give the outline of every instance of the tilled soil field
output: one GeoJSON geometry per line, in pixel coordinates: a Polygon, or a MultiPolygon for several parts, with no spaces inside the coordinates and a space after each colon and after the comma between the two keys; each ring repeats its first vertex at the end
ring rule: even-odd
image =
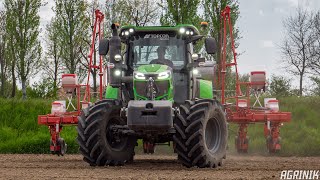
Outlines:
{"type": "Polygon", "coordinates": [[[159,155],[136,155],[134,163],[119,167],[91,167],[83,161],[81,155],[67,155],[61,157],[50,155],[13,154],[11,155],[0,155],[0,179],[279,179],[281,170],[291,169],[296,170],[304,169],[309,170],[320,169],[320,157],[280,157],[242,156],[230,155],[224,162],[223,166],[215,169],[186,168],[178,163],[175,156],[159,155]]]}

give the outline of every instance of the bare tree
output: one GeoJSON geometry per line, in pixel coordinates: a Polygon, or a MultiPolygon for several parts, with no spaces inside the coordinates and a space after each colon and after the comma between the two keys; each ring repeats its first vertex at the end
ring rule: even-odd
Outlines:
{"type": "Polygon", "coordinates": [[[314,44],[316,41],[313,31],[313,18],[312,14],[305,10],[299,7],[297,10],[295,15],[289,17],[283,21],[283,23],[285,30],[285,36],[283,41],[280,47],[283,59],[282,60],[286,65],[285,70],[292,74],[299,77],[299,96],[303,95],[303,85],[304,79],[307,73],[310,72],[311,64],[315,59],[314,48],[314,44]]]}

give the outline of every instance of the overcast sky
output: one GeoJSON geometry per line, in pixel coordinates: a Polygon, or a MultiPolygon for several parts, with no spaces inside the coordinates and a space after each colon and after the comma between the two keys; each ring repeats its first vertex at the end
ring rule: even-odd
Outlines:
{"type": "MultiPolygon", "coordinates": [[[[295,13],[296,8],[301,5],[310,10],[320,10],[320,0],[239,0],[240,4],[240,18],[237,24],[240,30],[242,38],[240,41],[240,48],[236,51],[243,54],[238,58],[239,69],[240,73],[245,73],[256,70],[263,70],[267,71],[269,77],[271,74],[284,75],[284,70],[280,68],[279,62],[281,57],[278,46],[283,38],[283,30],[282,23],[283,19],[290,15],[295,13]]],[[[40,12],[41,20],[41,28],[43,29],[48,22],[53,17],[53,13],[51,9],[53,5],[53,1],[48,1],[47,5],[41,8],[40,12]]],[[[2,8],[4,0],[0,0],[0,8],[2,8]]],[[[294,79],[294,84],[297,85],[297,80],[294,79]]]]}
{"type": "MultiPolygon", "coordinates": [[[[249,72],[255,70],[266,70],[268,74],[284,75],[284,69],[280,67],[279,63],[281,59],[281,55],[278,46],[280,45],[283,38],[284,30],[283,31],[282,21],[291,14],[294,14],[298,6],[302,6],[309,10],[320,10],[320,0],[247,0],[239,0],[240,4],[240,14],[241,16],[238,22],[238,26],[243,37],[240,41],[240,46],[237,52],[246,52],[239,57],[238,65],[239,63],[239,69],[241,73],[249,72]]],[[[298,82],[297,78],[291,77],[293,82],[296,87],[298,82]]],[[[290,77],[287,73],[286,76],[290,77]]]]}

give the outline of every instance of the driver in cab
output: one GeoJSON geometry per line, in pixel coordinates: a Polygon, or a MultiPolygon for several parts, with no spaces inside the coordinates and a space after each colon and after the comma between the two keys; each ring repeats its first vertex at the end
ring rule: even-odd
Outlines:
{"type": "Polygon", "coordinates": [[[166,48],[167,47],[159,46],[157,50],[158,55],[158,59],[155,59],[150,62],[150,64],[159,64],[166,65],[172,68],[173,68],[173,64],[172,61],[169,60],[165,58],[166,48]]]}

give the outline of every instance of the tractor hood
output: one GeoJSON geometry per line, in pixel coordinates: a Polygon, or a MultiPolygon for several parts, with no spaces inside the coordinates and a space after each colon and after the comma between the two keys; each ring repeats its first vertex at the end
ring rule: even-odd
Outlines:
{"type": "Polygon", "coordinates": [[[172,70],[169,66],[165,65],[155,64],[150,64],[148,65],[143,65],[137,68],[136,72],[138,72],[148,74],[156,74],[167,71],[172,71],[172,70]]]}

